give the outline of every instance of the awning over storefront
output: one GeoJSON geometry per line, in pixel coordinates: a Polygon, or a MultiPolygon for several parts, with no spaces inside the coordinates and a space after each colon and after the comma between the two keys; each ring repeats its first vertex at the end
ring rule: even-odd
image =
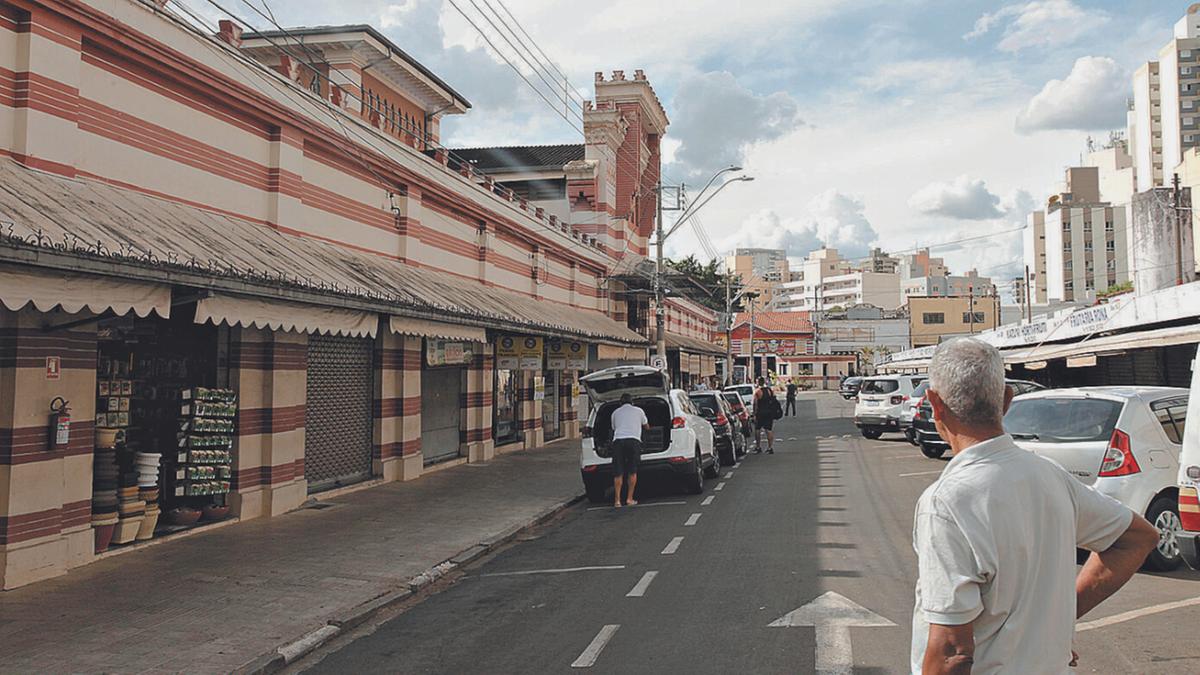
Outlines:
{"type": "Polygon", "coordinates": [[[379,316],[375,313],[282,301],[218,294],[198,301],[194,321],[201,324],[210,322],[217,325],[239,326],[308,333],[330,334],[357,337],[376,336],[379,316]]]}
{"type": "Polygon", "coordinates": [[[603,344],[597,345],[597,360],[604,361],[644,361],[646,352],[644,348],[625,347],[603,344]]]}
{"type": "Polygon", "coordinates": [[[86,308],[97,315],[110,310],[119,315],[125,315],[131,311],[143,318],[153,312],[164,318],[170,317],[171,290],[169,285],[7,265],[0,265],[0,303],[14,312],[31,303],[40,311],[47,312],[60,305],[66,313],[76,313],[86,308]]]}
{"type": "Polygon", "coordinates": [[[702,356],[700,376],[705,377],[711,377],[716,375],[716,357],[712,356],[702,356]]]}
{"type": "MultiPolygon", "coordinates": [[[[1075,359],[1086,356],[1104,356],[1137,349],[1172,346],[1182,344],[1200,343],[1200,324],[1187,325],[1144,331],[1139,331],[1106,336],[1075,343],[1037,346],[1005,351],[1004,356],[1006,363],[1028,365],[1034,362],[1045,362],[1059,358],[1075,359]]],[[[1086,361],[1076,360],[1075,367],[1082,367],[1086,361]]]]}
{"type": "Polygon", "coordinates": [[[487,342],[486,329],[479,327],[474,327],[427,320],[394,316],[390,316],[389,321],[390,329],[394,334],[469,342],[487,342]]]}
{"type": "Polygon", "coordinates": [[[698,338],[667,332],[665,335],[665,341],[668,349],[678,349],[683,352],[691,354],[701,354],[724,355],[725,351],[719,346],[698,338]]]}
{"type": "Polygon", "coordinates": [[[308,237],[288,234],[263,225],[93,181],[65,178],[26,169],[10,159],[0,159],[0,221],[11,220],[12,226],[0,227],[0,239],[12,245],[0,249],[9,259],[20,258],[14,250],[21,248],[48,252],[38,263],[64,268],[78,260],[81,268],[112,276],[124,274],[145,280],[163,280],[270,298],[312,297],[314,303],[341,308],[349,302],[385,314],[389,308],[451,323],[461,319],[511,332],[645,345],[646,339],[602,312],[550,301],[308,237]]]}

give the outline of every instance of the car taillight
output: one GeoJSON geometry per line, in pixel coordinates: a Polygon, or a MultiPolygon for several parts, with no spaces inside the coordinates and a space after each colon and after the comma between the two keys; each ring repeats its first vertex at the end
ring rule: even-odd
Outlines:
{"type": "Polygon", "coordinates": [[[890,401],[891,405],[899,405],[904,401],[906,397],[900,396],[901,395],[891,396],[890,401]]]}
{"type": "Polygon", "coordinates": [[[1118,429],[1113,432],[1098,475],[1102,477],[1124,476],[1139,473],[1140,468],[1131,451],[1131,443],[1129,435],[1118,429]]]}
{"type": "Polygon", "coordinates": [[[719,413],[716,418],[716,424],[719,426],[723,426],[728,423],[728,419],[723,413],[719,413]]]}
{"type": "Polygon", "coordinates": [[[686,423],[685,418],[681,416],[673,417],[672,424],[672,429],[681,429],[685,428],[686,423]]]}
{"type": "Polygon", "coordinates": [[[1178,508],[1182,526],[1184,530],[1193,532],[1200,531],[1200,497],[1196,488],[1184,487],[1180,489],[1178,500],[1178,508]]]}
{"type": "Polygon", "coordinates": [[[598,471],[600,465],[589,465],[583,467],[581,471],[590,473],[598,471]]]}
{"type": "Polygon", "coordinates": [[[583,426],[581,429],[581,438],[590,438],[592,435],[592,430],[590,426],[583,426]]]}

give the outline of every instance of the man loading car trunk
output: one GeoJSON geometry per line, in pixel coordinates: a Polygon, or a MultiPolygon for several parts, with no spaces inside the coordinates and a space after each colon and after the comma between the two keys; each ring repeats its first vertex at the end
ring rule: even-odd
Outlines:
{"type": "Polygon", "coordinates": [[[614,508],[622,507],[622,487],[625,476],[628,476],[628,490],[626,504],[637,505],[634,497],[637,480],[637,471],[643,447],[642,440],[642,431],[650,429],[647,416],[642,409],[632,404],[632,396],[626,392],[620,399],[622,405],[610,415],[613,430],[612,453],[614,492],[614,508]]]}

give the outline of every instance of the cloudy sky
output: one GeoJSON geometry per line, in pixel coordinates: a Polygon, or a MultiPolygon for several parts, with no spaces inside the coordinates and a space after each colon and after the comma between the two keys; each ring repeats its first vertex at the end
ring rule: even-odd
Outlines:
{"type": "MultiPolygon", "coordinates": [[[[798,256],[824,243],[858,257],[874,245],[897,252],[930,245],[958,272],[973,266],[1001,281],[1018,275],[1023,215],[1060,187],[1064,168],[1078,162],[1089,134],[1103,141],[1110,129],[1124,128],[1130,73],[1170,39],[1172,26],[1190,3],[1177,0],[1029,0],[1009,3],[974,0],[702,0],[648,2],[641,0],[504,0],[505,5],[584,97],[590,98],[593,71],[644,69],[672,120],[665,146],[667,179],[698,187],[719,167],[739,162],[756,181],[730,186],[703,211],[700,221],[717,251],[724,253],[736,246],[779,246],[798,256]]],[[[484,0],[267,0],[284,25],[372,23],[471,100],[475,109],[444,126],[445,143],[458,146],[577,142],[581,135],[522,82],[454,6],[473,17],[486,34],[497,35],[482,19],[484,0]]],[[[693,232],[685,227],[668,244],[669,253],[705,255],[693,232]]],[[[219,3],[260,25],[244,0],[219,3]]],[[[220,13],[204,0],[186,0],[212,14],[220,13]]]]}

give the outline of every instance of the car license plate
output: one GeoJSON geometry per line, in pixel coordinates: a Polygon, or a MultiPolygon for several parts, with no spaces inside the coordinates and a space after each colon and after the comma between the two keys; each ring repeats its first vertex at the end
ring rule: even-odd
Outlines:
{"type": "Polygon", "coordinates": [[[872,401],[868,400],[870,401],[865,401],[865,404],[869,407],[875,407],[879,405],[879,401],[872,401]]]}

